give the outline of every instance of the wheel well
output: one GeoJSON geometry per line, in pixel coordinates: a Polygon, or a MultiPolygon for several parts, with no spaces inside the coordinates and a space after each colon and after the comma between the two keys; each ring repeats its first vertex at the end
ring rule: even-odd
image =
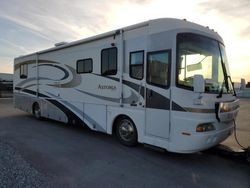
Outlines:
{"type": "MultiPolygon", "coordinates": [[[[135,126],[135,123],[134,122],[129,116],[122,114],[121,114],[117,116],[113,122],[112,127],[112,134],[115,134],[116,130],[117,125],[116,127],[116,125],[119,120],[123,118],[127,118],[133,122],[135,126]]],[[[135,127],[136,129],[136,126],[135,127]]]]}

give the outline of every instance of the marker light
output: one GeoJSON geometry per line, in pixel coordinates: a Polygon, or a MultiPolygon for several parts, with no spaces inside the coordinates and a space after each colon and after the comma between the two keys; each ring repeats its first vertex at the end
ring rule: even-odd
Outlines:
{"type": "Polygon", "coordinates": [[[213,124],[211,123],[202,123],[204,124],[199,124],[196,129],[196,132],[205,132],[215,130],[215,128],[213,124]]]}

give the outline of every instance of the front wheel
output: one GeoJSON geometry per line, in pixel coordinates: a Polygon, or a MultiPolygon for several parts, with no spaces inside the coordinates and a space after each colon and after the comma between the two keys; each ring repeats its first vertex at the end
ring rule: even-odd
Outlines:
{"type": "Polygon", "coordinates": [[[123,144],[127,146],[135,146],[137,143],[137,131],[135,126],[133,122],[133,121],[128,118],[124,117],[124,118],[119,119],[116,125],[116,135],[119,141],[123,144]]]}

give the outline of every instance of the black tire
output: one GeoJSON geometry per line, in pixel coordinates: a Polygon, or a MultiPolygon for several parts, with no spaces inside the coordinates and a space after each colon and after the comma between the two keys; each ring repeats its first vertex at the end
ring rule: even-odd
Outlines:
{"type": "Polygon", "coordinates": [[[121,118],[117,121],[115,127],[116,125],[115,133],[116,131],[116,136],[120,142],[124,145],[129,146],[135,146],[137,143],[137,139],[138,137],[136,128],[132,120],[126,117],[122,117],[124,118],[121,118]]]}
{"type": "Polygon", "coordinates": [[[36,101],[36,103],[34,103],[33,108],[33,115],[34,115],[36,119],[41,120],[41,110],[39,105],[36,101]]]}

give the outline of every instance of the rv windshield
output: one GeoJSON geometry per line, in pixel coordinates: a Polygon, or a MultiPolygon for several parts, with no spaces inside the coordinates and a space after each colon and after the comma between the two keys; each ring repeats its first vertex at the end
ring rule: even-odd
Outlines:
{"type": "Polygon", "coordinates": [[[228,78],[229,74],[228,64],[226,56],[225,49],[223,45],[217,41],[200,35],[188,33],[183,33],[177,35],[177,75],[178,73],[177,85],[192,89],[193,87],[193,79],[194,75],[199,74],[204,76],[205,82],[205,92],[210,93],[227,93],[232,92],[232,84],[230,83],[228,78]]]}

